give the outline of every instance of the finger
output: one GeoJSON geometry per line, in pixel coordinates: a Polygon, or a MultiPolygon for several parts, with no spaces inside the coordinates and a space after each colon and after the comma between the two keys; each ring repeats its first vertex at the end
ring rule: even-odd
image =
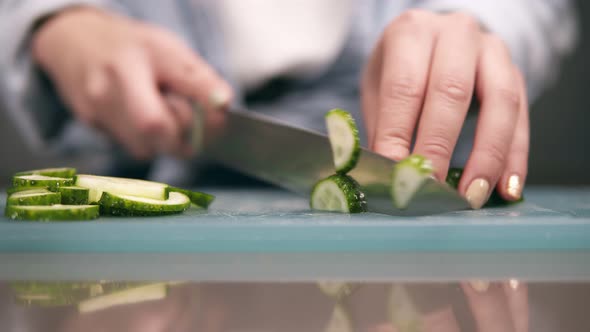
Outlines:
{"type": "Polygon", "coordinates": [[[159,152],[165,152],[174,151],[179,144],[180,130],[172,114],[165,104],[154,75],[149,63],[140,55],[132,57],[131,54],[125,63],[125,69],[119,70],[119,74],[116,78],[119,84],[122,97],[122,103],[128,117],[127,126],[129,126],[128,130],[132,131],[159,152]]]}
{"type": "Polygon", "coordinates": [[[183,158],[191,156],[193,151],[190,147],[190,134],[191,134],[194,112],[190,102],[185,98],[173,93],[165,93],[164,98],[169,109],[175,118],[177,125],[181,128],[180,137],[181,143],[178,150],[173,153],[183,158]]]}
{"type": "Polygon", "coordinates": [[[448,307],[442,308],[426,314],[421,317],[421,330],[427,332],[460,332],[459,324],[451,306],[446,306],[448,307]]]}
{"type": "Polygon", "coordinates": [[[480,208],[487,200],[492,189],[496,184],[505,167],[505,162],[513,140],[519,109],[519,91],[509,52],[504,43],[497,37],[490,35],[484,37],[478,69],[477,94],[481,102],[481,109],[478,121],[473,149],[466,165],[464,174],[459,187],[473,208],[480,208]]]}
{"type": "Polygon", "coordinates": [[[389,158],[397,160],[403,159],[409,155],[414,129],[420,114],[426,89],[428,72],[436,37],[433,29],[418,23],[427,21],[433,14],[418,12],[411,12],[405,16],[413,15],[414,17],[400,18],[399,23],[391,25],[385,34],[382,76],[380,81],[377,120],[375,129],[374,150],[379,153],[389,158]],[[427,18],[415,17],[427,15],[427,18]]]}
{"type": "Polygon", "coordinates": [[[507,308],[505,295],[502,286],[497,284],[491,284],[487,287],[483,288],[479,286],[474,287],[469,283],[463,283],[462,288],[466,295],[467,301],[471,310],[479,332],[506,332],[515,331],[512,323],[512,319],[507,308]]]}
{"type": "Polygon", "coordinates": [[[158,79],[160,83],[165,85],[169,89],[177,93],[193,99],[209,111],[216,111],[224,108],[228,106],[233,96],[231,88],[214,70],[210,65],[205,62],[202,58],[182,42],[169,34],[156,29],[155,35],[152,39],[153,47],[151,47],[152,55],[152,60],[155,66],[158,79]],[[174,61],[171,61],[171,54],[173,55],[174,61]]]}
{"type": "Polygon", "coordinates": [[[383,41],[381,40],[373,52],[367,66],[364,71],[361,83],[361,101],[363,114],[367,132],[367,138],[368,146],[372,149],[374,148],[375,130],[377,120],[378,108],[378,92],[381,76],[381,71],[383,60],[383,41]]]}
{"type": "Polygon", "coordinates": [[[444,179],[448,169],[451,157],[462,127],[470,104],[474,89],[477,59],[479,48],[479,27],[476,21],[469,16],[462,14],[455,14],[448,18],[450,22],[444,31],[439,36],[434,54],[425,103],[416,138],[415,153],[423,155],[432,161],[435,172],[435,176],[439,179],[444,179]]]}
{"type": "Polygon", "coordinates": [[[529,332],[529,313],[528,292],[528,288],[526,284],[522,283],[515,279],[512,279],[503,285],[508,304],[508,307],[516,332],[529,332]]]}
{"type": "Polygon", "coordinates": [[[524,79],[519,70],[515,68],[515,70],[520,93],[520,100],[517,123],[510,151],[507,157],[506,166],[498,185],[498,191],[504,199],[511,201],[517,200],[521,198],[527,174],[530,138],[529,117],[528,101],[524,79]]]}

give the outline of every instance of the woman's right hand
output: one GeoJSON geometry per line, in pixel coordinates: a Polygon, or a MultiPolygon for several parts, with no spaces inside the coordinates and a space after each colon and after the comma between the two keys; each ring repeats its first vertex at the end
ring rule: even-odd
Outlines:
{"type": "Polygon", "coordinates": [[[103,130],[121,144],[136,158],[145,159],[160,153],[191,155],[191,150],[184,138],[187,131],[191,129],[194,117],[191,107],[177,107],[163,96],[163,90],[195,101],[205,108],[207,126],[218,126],[223,120],[223,111],[232,98],[232,89],[213,69],[180,39],[164,29],[90,7],[71,7],[48,19],[34,34],[32,44],[34,60],[49,76],[54,83],[62,99],[80,121],[103,130]]]}

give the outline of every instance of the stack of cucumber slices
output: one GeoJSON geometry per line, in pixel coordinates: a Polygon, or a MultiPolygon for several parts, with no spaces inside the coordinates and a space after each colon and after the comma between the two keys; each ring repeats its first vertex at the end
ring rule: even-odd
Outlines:
{"type": "Polygon", "coordinates": [[[10,219],[43,221],[88,220],[95,219],[102,215],[129,216],[155,216],[181,213],[185,211],[192,205],[206,209],[213,200],[214,196],[200,192],[196,192],[174,187],[162,183],[133,179],[77,174],[75,168],[51,168],[18,173],[13,176],[13,187],[8,189],[5,214],[10,219]]]}

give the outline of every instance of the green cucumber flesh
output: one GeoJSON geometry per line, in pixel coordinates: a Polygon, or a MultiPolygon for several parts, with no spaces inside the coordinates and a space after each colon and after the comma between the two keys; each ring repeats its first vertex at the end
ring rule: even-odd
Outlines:
{"type": "Polygon", "coordinates": [[[189,198],[184,194],[176,192],[170,192],[168,200],[158,200],[150,198],[140,197],[128,195],[120,195],[107,192],[103,192],[102,196],[99,202],[103,214],[107,214],[123,216],[139,216],[162,215],[177,213],[182,212],[189,208],[191,203],[189,198]]]}
{"type": "Polygon", "coordinates": [[[201,192],[188,190],[176,187],[169,187],[168,190],[170,192],[178,192],[183,194],[189,197],[190,201],[195,205],[202,208],[208,208],[210,204],[214,201],[215,197],[216,196],[201,192]]]}
{"type": "Polygon", "coordinates": [[[345,174],[354,168],[359,160],[360,152],[360,142],[358,130],[354,119],[349,112],[339,109],[335,109],[328,112],[325,117],[326,124],[333,157],[334,165],[337,173],[345,174]]]}
{"type": "Polygon", "coordinates": [[[13,177],[13,187],[46,187],[53,191],[57,191],[59,187],[72,185],[74,180],[70,178],[51,177],[42,175],[33,174],[31,175],[17,175],[13,177]]]}
{"type": "Polygon", "coordinates": [[[7,205],[5,213],[8,218],[19,220],[44,221],[58,221],[89,220],[98,218],[99,214],[99,207],[96,205],[67,205],[55,204],[57,205],[43,206],[29,206],[7,205]]]}
{"type": "Polygon", "coordinates": [[[58,191],[61,195],[61,204],[68,205],[85,205],[89,203],[89,189],[81,187],[73,186],[66,186],[64,187],[60,187],[58,191]]]}
{"type": "Polygon", "coordinates": [[[359,184],[349,176],[346,175],[336,174],[317,182],[312,191],[310,201],[311,208],[315,210],[349,213],[358,213],[367,211],[367,205],[364,194],[360,189],[359,184]]]}
{"type": "Polygon", "coordinates": [[[144,302],[164,299],[167,295],[167,283],[156,283],[129,289],[101,296],[95,297],[81,302],[77,305],[79,313],[88,313],[97,311],[120,305],[136,304],[144,302]]]}
{"type": "Polygon", "coordinates": [[[69,178],[73,178],[77,172],[75,168],[67,167],[62,167],[58,168],[49,168],[33,170],[25,171],[16,173],[15,176],[30,175],[42,175],[52,177],[69,178]]]}
{"type": "Polygon", "coordinates": [[[78,175],[76,178],[75,185],[81,187],[89,189],[89,203],[97,203],[101,199],[103,192],[108,192],[115,195],[126,195],[149,198],[156,200],[166,200],[168,197],[168,185],[161,183],[135,179],[121,178],[90,175],[78,175]]]}
{"type": "Polygon", "coordinates": [[[399,209],[405,209],[410,204],[411,200],[427,179],[433,177],[433,170],[431,162],[423,156],[413,155],[395,164],[392,174],[391,196],[395,207],[399,209]]]}
{"type": "Polygon", "coordinates": [[[7,205],[52,205],[61,203],[61,197],[60,193],[52,192],[46,189],[31,189],[17,192],[8,196],[7,201],[7,205]]]}

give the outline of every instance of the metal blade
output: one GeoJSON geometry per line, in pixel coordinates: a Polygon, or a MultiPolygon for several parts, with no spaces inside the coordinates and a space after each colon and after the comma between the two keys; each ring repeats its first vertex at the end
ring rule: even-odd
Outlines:
{"type": "MultiPolygon", "coordinates": [[[[334,168],[330,144],[327,136],[317,132],[294,127],[258,113],[233,110],[228,113],[225,126],[220,132],[214,133],[215,139],[205,145],[205,156],[236,170],[308,197],[314,184],[321,179],[334,173],[334,168]]],[[[370,211],[395,215],[422,215],[464,209],[468,207],[467,202],[453,189],[447,185],[434,180],[427,180],[418,192],[409,207],[403,211],[395,208],[392,203],[390,193],[392,169],[395,162],[363,148],[357,167],[349,173],[361,186],[366,196],[370,211]]]]}

